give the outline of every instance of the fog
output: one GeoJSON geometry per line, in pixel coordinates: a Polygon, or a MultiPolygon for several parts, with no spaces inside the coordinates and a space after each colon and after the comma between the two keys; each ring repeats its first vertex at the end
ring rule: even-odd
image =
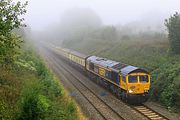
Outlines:
{"type": "Polygon", "coordinates": [[[50,42],[57,45],[65,47],[69,47],[76,46],[73,48],[79,48],[86,45],[91,43],[93,44],[98,41],[102,43],[113,42],[120,42],[126,40],[155,40],[153,41],[162,40],[167,40],[167,33],[164,21],[176,12],[180,11],[180,0],[135,0],[90,0],[92,1],[84,0],[28,0],[27,13],[24,17],[25,17],[25,23],[28,27],[25,30],[28,37],[33,40],[38,41],[43,41],[50,42]]]}
{"type": "Polygon", "coordinates": [[[29,0],[29,4],[27,9],[28,11],[26,17],[26,23],[31,26],[32,30],[42,30],[46,29],[46,27],[60,22],[62,17],[64,13],[70,9],[81,8],[88,8],[94,11],[101,19],[103,24],[108,25],[115,25],[120,24],[122,25],[130,23],[136,21],[142,22],[143,21],[147,24],[161,23],[164,19],[165,18],[172,14],[176,11],[180,11],[180,1],[178,0],[29,0]]]}

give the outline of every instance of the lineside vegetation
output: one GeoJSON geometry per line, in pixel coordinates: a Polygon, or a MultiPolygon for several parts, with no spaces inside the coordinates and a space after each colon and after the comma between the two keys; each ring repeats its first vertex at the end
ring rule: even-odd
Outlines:
{"type": "Polygon", "coordinates": [[[180,24],[179,18],[179,14],[175,12],[175,14],[165,21],[165,23],[168,28],[169,34],[158,32],[149,31],[141,32],[134,34],[130,33],[132,32],[127,33],[123,30],[119,30],[115,27],[103,27],[91,30],[81,36],[76,35],[77,37],[66,40],[62,42],[62,46],[68,48],[76,50],[86,54],[95,55],[122,62],[147,69],[152,74],[151,99],[164,105],[170,110],[180,113],[180,57],[179,50],[180,44],[180,39],[178,38],[180,34],[179,26],[180,24]],[[105,36],[104,32],[108,32],[106,39],[104,39],[105,36]]]}
{"type": "Polygon", "coordinates": [[[51,119],[57,120],[62,119],[83,119],[80,113],[77,109],[77,105],[72,99],[68,97],[62,86],[56,78],[50,72],[46,67],[38,55],[30,47],[26,46],[26,47],[22,49],[22,53],[17,61],[15,61],[14,68],[10,70],[8,74],[4,74],[2,77],[2,73],[6,73],[6,71],[1,68],[0,83],[0,93],[1,97],[0,102],[0,109],[1,119],[5,120],[9,119],[9,120],[13,119],[22,120],[28,120],[51,119]]]}
{"type": "Polygon", "coordinates": [[[41,120],[45,119],[50,120],[58,120],[60,119],[65,120],[80,119],[84,119],[79,110],[74,100],[67,96],[66,92],[62,86],[52,73],[48,70],[43,61],[36,53],[32,44],[30,44],[28,40],[18,35],[17,32],[18,30],[23,36],[27,36],[23,32],[23,21],[24,19],[20,16],[26,13],[27,1],[24,5],[20,2],[15,2],[12,0],[1,0],[0,3],[0,120],[13,120],[11,119],[19,120],[41,120]]]}

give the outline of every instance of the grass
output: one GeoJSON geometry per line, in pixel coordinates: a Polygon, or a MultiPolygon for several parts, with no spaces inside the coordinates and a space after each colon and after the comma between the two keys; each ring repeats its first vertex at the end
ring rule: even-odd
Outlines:
{"type": "Polygon", "coordinates": [[[154,40],[142,40],[142,38],[140,39],[136,38],[138,39],[127,40],[111,41],[106,41],[95,39],[84,41],[81,42],[81,44],[75,44],[71,45],[71,44],[64,46],[84,53],[86,54],[95,55],[97,55],[103,57],[107,57],[107,58],[122,62],[136,66],[146,68],[150,71],[154,70],[154,69],[158,68],[159,65],[169,59],[168,52],[168,47],[169,47],[167,39],[161,40],[156,39],[154,40]]]}

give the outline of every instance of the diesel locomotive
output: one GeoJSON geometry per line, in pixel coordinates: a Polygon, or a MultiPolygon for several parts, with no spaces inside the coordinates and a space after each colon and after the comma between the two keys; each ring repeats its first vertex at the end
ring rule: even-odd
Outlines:
{"type": "Polygon", "coordinates": [[[140,68],[130,65],[115,61],[100,57],[97,56],[85,55],[75,51],[68,49],[57,47],[56,48],[55,46],[51,49],[61,56],[67,61],[68,61],[72,63],[79,68],[83,69],[87,73],[91,80],[93,80],[102,85],[123,100],[129,103],[142,103],[147,101],[149,96],[150,84],[150,73],[144,69],[140,68]]]}

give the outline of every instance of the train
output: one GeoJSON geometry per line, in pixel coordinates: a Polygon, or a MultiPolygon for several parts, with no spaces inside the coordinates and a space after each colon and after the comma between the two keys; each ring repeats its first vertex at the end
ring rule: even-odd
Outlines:
{"type": "Polygon", "coordinates": [[[149,97],[150,83],[150,74],[147,70],[123,63],[96,56],[92,55],[86,55],[73,50],[68,49],[55,46],[53,46],[52,49],[54,51],[59,55],[66,61],[70,62],[71,63],[78,68],[82,69],[87,74],[90,79],[103,86],[114,94],[119,98],[126,102],[134,104],[139,104],[143,103],[147,101],[149,97]]]}

